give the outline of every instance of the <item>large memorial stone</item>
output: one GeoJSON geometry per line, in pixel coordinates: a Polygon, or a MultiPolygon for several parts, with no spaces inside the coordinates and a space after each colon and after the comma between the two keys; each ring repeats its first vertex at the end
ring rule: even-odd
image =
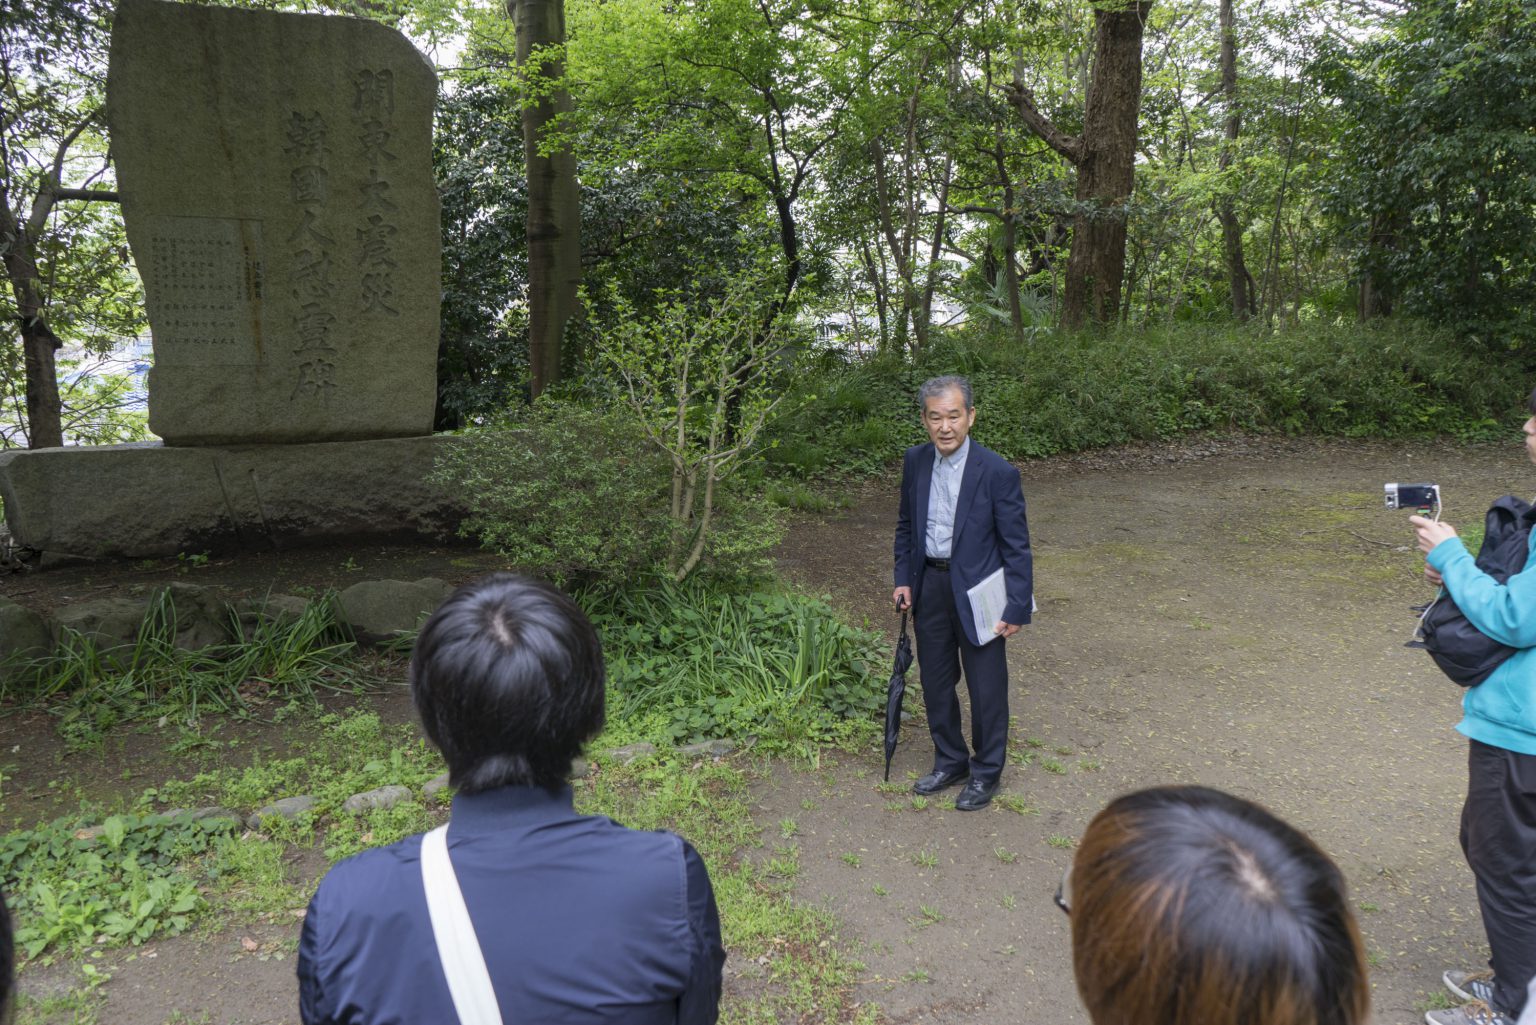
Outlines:
{"type": "Polygon", "coordinates": [[[437,82],[430,64],[401,34],[380,24],[355,18],[266,12],[148,0],[122,0],[116,11],[108,81],[108,119],[127,234],[144,285],[155,356],[149,379],[149,426],[170,445],[332,441],[430,434],[434,407],[440,295],[440,212],[431,163],[431,129],[437,82]]]}

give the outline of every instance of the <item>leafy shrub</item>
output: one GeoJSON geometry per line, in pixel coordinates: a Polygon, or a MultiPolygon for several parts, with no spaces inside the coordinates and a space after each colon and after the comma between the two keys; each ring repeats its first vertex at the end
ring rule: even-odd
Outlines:
{"type": "Polygon", "coordinates": [[[524,571],[563,583],[618,580],[649,571],[664,557],[670,535],[666,506],[670,467],[625,412],[592,409],[570,401],[542,399],[530,407],[488,427],[467,432],[441,454],[433,475],[459,498],[469,513],[460,531],[501,554],[524,571]]]}
{"type": "MultiPolygon", "coordinates": [[[[521,570],[567,586],[590,585],[613,587],[649,575],[665,563],[675,536],[670,515],[672,466],[624,409],[597,409],[572,400],[542,399],[528,409],[492,426],[467,432],[441,455],[433,475],[470,510],[460,531],[503,555],[521,570]]],[[[738,573],[759,571],[782,534],[775,510],[746,493],[744,480],[717,483],[708,558],[713,569],[738,573]]]]}
{"type": "Polygon", "coordinates": [[[63,819],[28,830],[13,831],[0,839],[0,884],[10,896],[17,924],[16,943],[29,959],[49,951],[83,948],[103,940],[109,944],[140,943],[156,935],[174,935],[185,930],[204,905],[194,880],[181,869],[184,861],[203,853],[237,827],[232,820],[196,820],[183,816],[120,814],[107,818],[96,835],[82,818],[63,819]]]}
{"type": "Polygon", "coordinates": [[[754,736],[771,750],[794,750],[809,754],[821,744],[871,726],[883,706],[884,680],[877,671],[881,660],[879,636],[845,625],[825,601],[792,593],[731,593],[703,582],[691,581],[681,584],[663,583],[585,602],[604,641],[609,681],[609,717],[633,726],[644,721],[656,732],[644,739],[666,743],[714,738],[754,736]]]}
{"type": "Polygon", "coordinates": [[[1167,439],[1191,431],[1232,430],[1384,437],[1449,435],[1470,440],[1488,439],[1519,422],[1528,376],[1516,357],[1469,350],[1446,333],[1407,321],[1366,325],[1310,322],[1269,334],[1232,326],[1184,324],[1103,332],[1051,333],[1021,345],[978,322],[932,345],[913,362],[885,359],[826,363],[801,378],[797,386],[817,395],[814,435],[798,433],[806,418],[773,428],[769,461],[778,473],[799,475],[830,472],[875,473],[892,464],[904,446],[924,441],[915,399],[922,380],[944,373],[964,373],[973,380],[978,411],[974,437],[1011,459],[1032,458],[1139,440],[1167,439]]]}

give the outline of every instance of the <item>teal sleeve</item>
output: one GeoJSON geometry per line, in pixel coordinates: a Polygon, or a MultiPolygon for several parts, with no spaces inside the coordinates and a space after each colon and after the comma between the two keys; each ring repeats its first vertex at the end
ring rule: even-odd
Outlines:
{"type": "Polygon", "coordinates": [[[1427,557],[1428,563],[1441,573],[1446,588],[1473,626],[1496,641],[1517,648],[1536,647],[1536,562],[1528,559],[1527,568],[1501,584],[1480,569],[1459,538],[1453,537],[1436,546],[1427,557]]]}

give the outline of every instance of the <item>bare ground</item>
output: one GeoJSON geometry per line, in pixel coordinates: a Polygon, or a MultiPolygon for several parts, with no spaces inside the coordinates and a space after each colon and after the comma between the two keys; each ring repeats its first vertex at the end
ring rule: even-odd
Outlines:
{"type": "MultiPolygon", "coordinates": [[[[1407,606],[1428,596],[1403,516],[1380,509],[1383,481],[1436,480],[1444,487],[1451,523],[1475,520],[1490,499],[1530,480],[1519,448],[1259,440],[1180,443],[1032,463],[1023,467],[1037,562],[1038,618],[1009,646],[1015,731],[1003,800],[979,814],[958,813],[937,800],[920,809],[900,788],[879,789],[879,755],[827,756],[816,768],[781,766],[757,794],[766,845],[798,848],[798,897],[831,907],[868,970],[854,999],[878,1003],[889,1022],[1084,1021],[1071,979],[1066,920],[1051,902],[1074,839],[1114,793],[1157,782],[1203,782],[1258,799],[1310,832],[1346,869],[1369,951],[1377,1023],[1416,1023],[1444,967],[1480,963],[1486,955],[1471,882],[1455,840],[1467,744],[1454,730],[1460,693],[1419,652],[1402,647],[1413,622],[1407,606]]],[[[249,922],[107,955],[103,1023],[295,1021],[291,945],[297,923],[249,922]]],[[[888,604],[895,480],[866,485],[842,513],[798,519],[780,554],[784,571],[879,628],[896,629],[888,604]]],[[[322,552],[197,569],[191,579],[328,586],[323,578],[436,575],[459,580],[485,567],[473,554],[447,549],[407,559],[395,551],[322,552]]],[[[47,777],[87,791],[127,773],[134,789],[176,769],[127,745],[91,762],[63,757],[38,717],[0,721],[0,750],[42,774],[21,785],[7,779],[0,819],[11,821],[47,777]]],[[[59,570],[0,582],[24,600],[48,606],[72,591],[103,593],[156,581],[177,567],[59,570]]],[[[909,725],[891,775],[902,784],[929,768],[930,748],[920,720],[909,725]]],[[[29,970],[22,984],[38,995],[77,987],[73,969],[29,970]]],[[[398,693],[379,698],[392,718],[404,713],[398,693]]]]}

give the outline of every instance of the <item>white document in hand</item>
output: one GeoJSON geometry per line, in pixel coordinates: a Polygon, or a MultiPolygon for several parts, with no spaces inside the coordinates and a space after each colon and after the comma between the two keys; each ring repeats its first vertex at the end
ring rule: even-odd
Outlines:
{"type": "MultiPolygon", "coordinates": [[[[976,628],[976,633],[980,644],[984,645],[997,638],[994,629],[1002,619],[1007,600],[1004,571],[1001,567],[967,591],[976,628]]],[[[1031,613],[1035,611],[1036,605],[1031,595],[1031,613]]]]}

